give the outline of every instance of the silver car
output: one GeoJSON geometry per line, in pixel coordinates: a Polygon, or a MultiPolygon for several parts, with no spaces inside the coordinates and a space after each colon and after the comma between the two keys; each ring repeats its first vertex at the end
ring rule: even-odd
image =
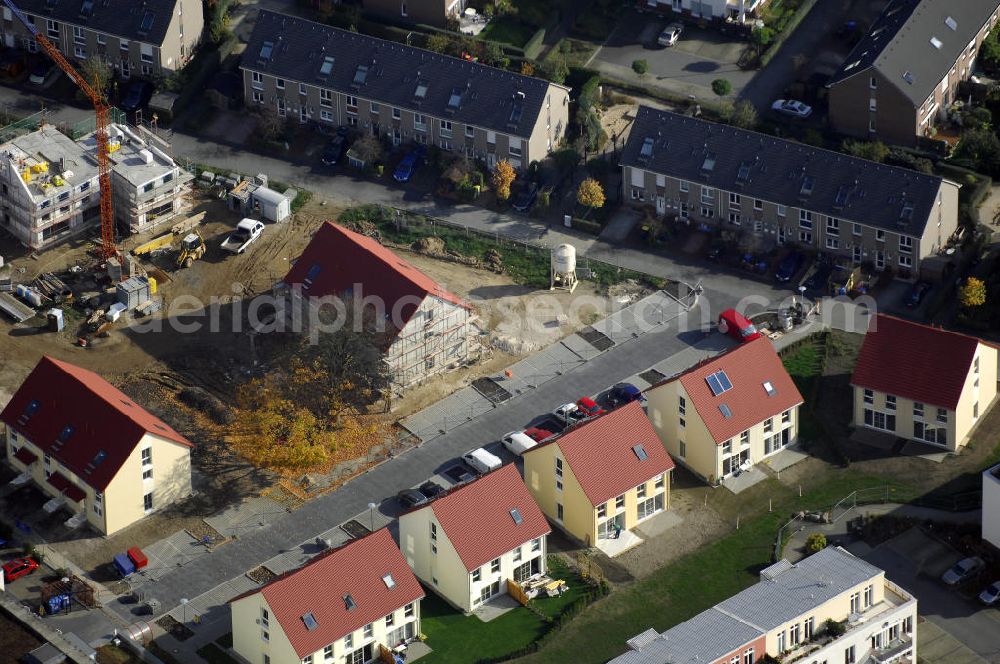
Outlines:
{"type": "Polygon", "coordinates": [[[683,31],[683,26],[679,23],[672,23],[665,28],[660,34],[656,42],[661,46],[669,47],[675,45],[683,31]]]}
{"type": "Polygon", "coordinates": [[[958,584],[970,578],[979,571],[985,567],[984,561],[978,557],[969,557],[959,561],[942,575],[942,580],[945,584],[953,586],[958,584]]]}
{"type": "Polygon", "coordinates": [[[997,581],[986,587],[979,595],[979,600],[985,605],[990,606],[996,603],[1000,597],[1000,581],[997,581]]]}

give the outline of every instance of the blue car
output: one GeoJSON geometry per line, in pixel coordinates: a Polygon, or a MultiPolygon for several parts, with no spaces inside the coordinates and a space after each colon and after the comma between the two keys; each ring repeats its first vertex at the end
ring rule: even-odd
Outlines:
{"type": "Polygon", "coordinates": [[[788,282],[798,273],[804,261],[804,256],[797,251],[793,251],[780,262],[775,274],[776,279],[781,282],[788,282]]]}
{"type": "Polygon", "coordinates": [[[399,163],[396,168],[393,176],[396,181],[402,183],[408,182],[412,177],[424,156],[425,150],[423,146],[417,146],[416,148],[408,152],[399,163]]]}
{"type": "Polygon", "coordinates": [[[608,401],[615,407],[628,404],[634,401],[644,401],[645,397],[642,394],[641,390],[631,383],[617,383],[611,390],[608,395],[608,401]]]}

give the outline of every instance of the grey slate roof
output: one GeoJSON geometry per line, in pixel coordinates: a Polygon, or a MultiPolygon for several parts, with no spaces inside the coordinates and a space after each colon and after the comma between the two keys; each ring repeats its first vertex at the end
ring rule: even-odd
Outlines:
{"type": "Polygon", "coordinates": [[[922,236],[943,178],[885,165],[743,129],[640,106],[621,158],[622,164],[690,181],[695,196],[701,184],[792,207],[800,207],[821,214],[918,237],[922,236]]]}
{"type": "Polygon", "coordinates": [[[381,103],[522,137],[529,138],[544,104],[549,83],[546,81],[344,30],[268,10],[261,10],[242,59],[243,68],[298,82],[324,87],[374,100],[381,103]]]}
{"type": "Polygon", "coordinates": [[[877,577],[883,571],[838,547],[829,547],[794,564],[782,560],[761,572],[761,581],[717,605],[670,629],[652,640],[644,631],[634,642],[639,649],[629,651],[612,660],[608,664],[705,664],[743,647],[773,629],[805,614],[847,590],[877,577]]]}
{"type": "MultiPolygon", "coordinates": [[[[828,84],[831,85],[873,67],[895,85],[918,108],[955,64],[962,52],[1000,4],[997,0],[892,0],[874,24],[868,34],[857,44],[828,84]]],[[[972,60],[967,60],[967,66],[972,67],[972,60]]]]}
{"type": "Polygon", "coordinates": [[[163,43],[170,21],[176,9],[177,0],[57,0],[17,0],[16,5],[25,13],[43,18],[85,27],[132,40],[159,45],[163,43]]]}

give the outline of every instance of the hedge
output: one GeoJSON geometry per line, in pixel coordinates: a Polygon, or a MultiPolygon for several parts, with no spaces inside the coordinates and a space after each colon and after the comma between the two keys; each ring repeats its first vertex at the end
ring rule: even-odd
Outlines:
{"type": "Polygon", "coordinates": [[[785,27],[777,36],[760,59],[760,68],[762,69],[770,62],[786,40],[795,30],[816,3],[816,0],[805,0],[793,17],[788,22],[785,27]]]}
{"type": "Polygon", "coordinates": [[[602,224],[596,221],[575,217],[571,221],[573,228],[581,231],[595,235],[599,235],[603,228],[602,224]]]}
{"type": "Polygon", "coordinates": [[[523,56],[527,59],[533,60],[537,58],[544,46],[544,39],[546,35],[546,30],[544,27],[538,29],[530,39],[523,45],[523,56]]]}

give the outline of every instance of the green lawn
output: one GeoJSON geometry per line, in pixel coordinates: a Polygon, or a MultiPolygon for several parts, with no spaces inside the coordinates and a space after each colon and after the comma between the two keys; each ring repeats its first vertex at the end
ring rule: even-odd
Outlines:
{"type": "Polygon", "coordinates": [[[504,43],[522,49],[538,28],[525,23],[515,17],[509,16],[501,16],[490,21],[479,35],[480,39],[504,43]]]}
{"type": "Polygon", "coordinates": [[[480,659],[495,658],[521,650],[540,638],[547,630],[547,626],[542,619],[525,608],[519,607],[487,623],[474,616],[466,616],[453,608],[428,589],[426,598],[421,602],[421,619],[422,631],[427,637],[426,644],[433,649],[433,653],[422,660],[432,664],[472,664],[480,659]]]}
{"type": "Polygon", "coordinates": [[[827,335],[816,335],[789,350],[781,356],[784,365],[806,402],[799,410],[800,418],[800,435],[803,440],[811,443],[823,435],[821,428],[810,406],[810,402],[814,395],[816,382],[819,378],[823,369],[823,357],[827,335]]]}

